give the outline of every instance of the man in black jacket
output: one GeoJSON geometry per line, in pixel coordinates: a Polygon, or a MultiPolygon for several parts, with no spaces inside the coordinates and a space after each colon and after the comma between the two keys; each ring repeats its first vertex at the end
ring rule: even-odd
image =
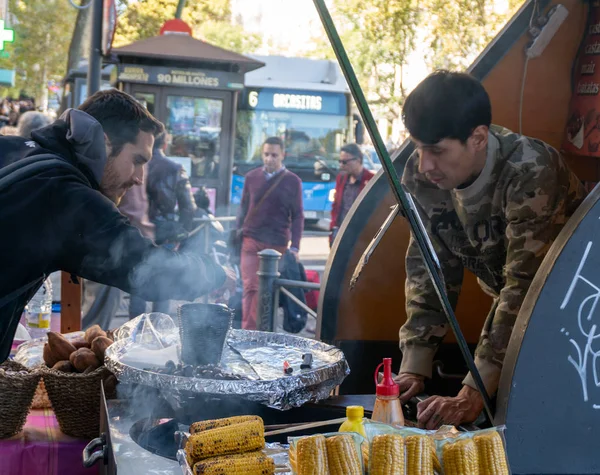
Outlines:
{"type": "Polygon", "coordinates": [[[194,229],[193,219],[196,211],[196,207],[189,179],[187,174],[182,166],[166,157],[163,151],[166,145],[166,132],[155,137],[153,156],[148,168],[147,188],[149,204],[149,219],[155,226],[156,241],[160,243],[168,241],[177,241],[177,237],[194,229]]]}
{"type": "Polygon", "coordinates": [[[223,285],[227,275],[224,269],[206,257],[185,250],[174,252],[157,246],[140,234],[115,207],[129,188],[143,182],[143,165],[151,159],[154,136],[162,132],[162,125],[129,95],[113,89],[96,93],[83,103],[78,110],[68,110],[54,123],[33,133],[31,150],[26,157],[0,170],[0,266],[0,362],[7,358],[19,319],[26,304],[40,286],[44,277],[54,271],[61,270],[101,283],[117,287],[146,299],[166,299],[192,300],[223,285]]]}

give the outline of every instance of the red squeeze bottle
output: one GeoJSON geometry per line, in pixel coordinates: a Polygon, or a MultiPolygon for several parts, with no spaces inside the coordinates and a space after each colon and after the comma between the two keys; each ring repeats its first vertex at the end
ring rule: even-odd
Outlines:
{"type": "Polygon", "coordinates": [[[376,388],[376,399],[374,409],[372,415],[371,420],[391,425],[404,426],[405,422],[399,397],[400,390],[398,384],[393,380],[391,368],[392,362],[392,358],[384,358],[382,363],[378,365],[375,371],[374,376],[376,388]],[[378,383],[378,372],[382,365],[384,368],[382,381],[378,383]]]}

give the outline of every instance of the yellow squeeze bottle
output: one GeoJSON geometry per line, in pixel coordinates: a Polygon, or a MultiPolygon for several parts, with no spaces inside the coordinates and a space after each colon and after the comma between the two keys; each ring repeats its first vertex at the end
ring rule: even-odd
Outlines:
{"type": "Polygon", "coordinates": [[[339,429],[339,432],[355,432],[361,435],[366,438],[366,434],[363,423],[364,413],[364,408],[361,406],[348,406],[346,409],[346,414],[347,420],[343,422],[339,429]]]}

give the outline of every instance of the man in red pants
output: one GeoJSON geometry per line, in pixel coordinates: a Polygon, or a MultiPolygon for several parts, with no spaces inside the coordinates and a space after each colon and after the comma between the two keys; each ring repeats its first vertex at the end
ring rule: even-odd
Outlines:
{"type": "Polygon", "coordinates": [[[284,167],[283,162],[285,154],[283,141],[278,137],[270,137],[263,143],[262,156],[264,166],[251,171],[246,175],[239,214],[237,221],[237,229],[242,229],[241,271],[243,282],[243,312],[242,327],[249,330],[256,329],[258,278],[257,274],[259,261],[257,253],[266,249],[273,249],[285,254],[291,239],[290,250],[298,260],[300,240],[304,222],[301,179],[284,167]]]}

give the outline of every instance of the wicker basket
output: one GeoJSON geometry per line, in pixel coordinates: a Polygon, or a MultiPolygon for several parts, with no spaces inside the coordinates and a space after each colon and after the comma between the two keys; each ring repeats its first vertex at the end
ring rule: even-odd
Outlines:
{"type": "Polygon", "coordinates": [[[62,432],[73,437],[90,439],[99,436],[100,402],[101,381],[111,374],[107,368],[103,366],[88,374],[78,373],[67,373],[51,369],[43,370],[43,377],[46,389],[55,414],[62,432]]]}
{"type": "Polygon", "coordinates": [[[0,428],[0,439],[12,437],[21,431],[25,423],[40,376],[40,372],[30,370],[22,365],[13,361],[8,360],[0,365],[0,369],[12,372],[21,372],[14,374],[0,373],[0,415],[1,419],[0,428]]]}

